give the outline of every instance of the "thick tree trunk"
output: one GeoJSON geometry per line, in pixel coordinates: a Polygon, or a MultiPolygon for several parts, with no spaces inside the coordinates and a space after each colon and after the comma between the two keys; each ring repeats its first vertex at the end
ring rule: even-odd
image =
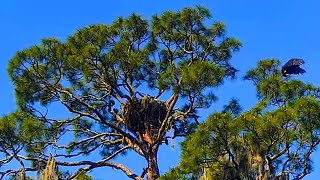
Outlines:
{"type": "Polygon", "coordinates": [[[148,161],[147,178],[149,180],[155,180],[160,177],[159,169],[157,159],[158,147],[156,147],[152,149],[148,157],[148,161]]]}

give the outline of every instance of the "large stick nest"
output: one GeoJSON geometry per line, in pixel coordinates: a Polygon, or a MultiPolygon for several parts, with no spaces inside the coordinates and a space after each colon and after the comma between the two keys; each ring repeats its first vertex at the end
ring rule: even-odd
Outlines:
{"type": "Polygon", "coordinates": [[[144,98],[139,99],[135,99],[131,102],[126,102],[122,107],[121,111],[126,125],[129,130],[137,134],[143,135],[147,135],[153,141],[154,141],[160,128],[162,123],[166,116],[167,112],[167,108],[165,102],[154,99],[147,96],[142,97],[144,98]]]}

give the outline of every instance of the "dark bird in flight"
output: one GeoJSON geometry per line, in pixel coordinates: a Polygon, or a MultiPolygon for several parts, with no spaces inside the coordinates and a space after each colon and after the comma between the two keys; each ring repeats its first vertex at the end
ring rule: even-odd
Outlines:
{"type": "Polygon", "coordinates": [[[302,74],[306,72],[304,69],[300,68],[300,64],[301,65],[305,63],[303,59],[293,58],[294,59],[290,59],[282,68],[282,74],[285,78],[286,77],[290,74],[302,74]]]}

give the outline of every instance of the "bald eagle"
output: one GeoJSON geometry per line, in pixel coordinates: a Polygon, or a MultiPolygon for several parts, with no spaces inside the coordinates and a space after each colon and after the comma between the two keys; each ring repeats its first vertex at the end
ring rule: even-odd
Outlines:
{"type": "Polygon", "coordinates": [[[301,65],[305,63],[303,59],[293,58],[294,59],[290,59],[282,68],[282,74],[285,78],[286,77],[290,74],[302,74],[306,72],[305,70],[299,67],[301,65]]]}

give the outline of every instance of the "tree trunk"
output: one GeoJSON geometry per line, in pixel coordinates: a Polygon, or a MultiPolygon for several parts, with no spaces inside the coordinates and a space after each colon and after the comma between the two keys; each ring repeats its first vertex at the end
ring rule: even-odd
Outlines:
{"type": "Polygon", "coordinates": [[[160,176],[158,164],[157,160],[158,146],[158,145],[156,145],[157,147],[152,148],[152,149],[149,155],[147,160],[148,160],[147,178],[149,180],[155,180],[159,178],[160,176]]]}

